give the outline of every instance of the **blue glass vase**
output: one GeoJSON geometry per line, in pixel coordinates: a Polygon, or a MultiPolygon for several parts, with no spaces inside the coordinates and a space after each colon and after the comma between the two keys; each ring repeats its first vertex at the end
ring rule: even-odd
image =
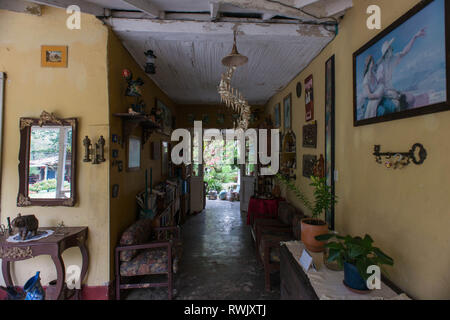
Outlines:
{"type": "Polygon", "coordinates": [[[26,294],[25,300],[44,300],[45,298],[45,292],[41,284],[39,274],[40,276],[40,272],[38,271],[35,276],[34,276],[27,281],[24,287],[24,292],[25,290],[26,294]]]}

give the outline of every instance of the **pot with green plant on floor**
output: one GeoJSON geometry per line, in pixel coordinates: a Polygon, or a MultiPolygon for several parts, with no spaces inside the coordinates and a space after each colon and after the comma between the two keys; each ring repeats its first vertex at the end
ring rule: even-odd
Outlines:
{"type": "Polygon", "coordinates": [[[354,292],[361,293],[368,293],[370,290],[367,281],[374,272],[369,270],[370,266],[394,265],[393,259],[387,255],[380,249],[373,246],[373,239],[367,234],[364,238],[358,237],[353,237],[348,235],[344,237],[336,234],[317,235],[316,240],[325,242],[333,238],[338,240],[324,244],[329,250],[328,262],[337,261],[340,266],[344,268],[344,285],[354,292]]]}
{"type": "Polygon", "coordinates": [[[319,218],[325,211],[330,209],[333,205],[337,203],[336,197],[331,193],[331,187],[327,185],[326,178],[322,178],[311,176],[311,182],[310,186],[314,186],[314,194],[315,200],[314,207],[306,196],[294,183],[284,176],[278,173],[277,177],[287,188],[293,192],[296,196],[311,212],[311,217],[302,219],[301,224],[301,239],[307,250],[314,252],[322,252],[325,248],[323,242],[316,240],[316,236],[328,234],[329,230],[328,224],[323,220],[319,218]]]}

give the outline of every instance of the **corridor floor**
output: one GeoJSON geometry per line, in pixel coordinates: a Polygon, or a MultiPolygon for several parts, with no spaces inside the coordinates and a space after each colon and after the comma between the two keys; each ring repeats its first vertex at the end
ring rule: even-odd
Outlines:
{"type": "MultiPolygon", "coordinates": [[[[271,277],[272,281],[272,292],[266,292],[264,286],[264,270],[261,263],[257,259],[249,229],[240,213],[240,202],[233,202],[217,200],[208,200],[205,211],[190,217],[182,227],[183,255],[179,266],[179,270],[174,279],[175,294],[173,299],[184,300],[239,300],[243,299],[266,300],[276,300],[280,298],[279,284],[279,273],[273,273],[271,277]]],[[[150,288],[132,290],[126,295],[126,299],[152,300],[159,299],[167,299],[167,288],[150,288]]]]}

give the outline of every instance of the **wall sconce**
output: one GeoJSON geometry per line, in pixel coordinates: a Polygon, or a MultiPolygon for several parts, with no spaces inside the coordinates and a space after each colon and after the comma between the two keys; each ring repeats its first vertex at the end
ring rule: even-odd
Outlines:
{"type": "Polygon", "coordinates": [[[85,152],[83,162],[91,162],[92,160],[92,164],[97,164],[107,161],[104,157],[104,153],[105,139],[101,135],[97,143],[94,145],[91,144],[91,140],[90,140],[87,135],[83,141],[85,152]]]}
{"type": "Polygon", "coordinates": [[[146,58],[145,72],[148,74],[154,74],[156,73],[155,60],[157,58],[154,54],[152,50],[147,50],[147,51],[143,53],[145,54],[146,58]]]}

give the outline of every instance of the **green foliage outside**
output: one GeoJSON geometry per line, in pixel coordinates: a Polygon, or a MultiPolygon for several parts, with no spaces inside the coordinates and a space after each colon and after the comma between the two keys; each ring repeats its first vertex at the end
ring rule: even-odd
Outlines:
{"type": "MultiPolygon", "coordinates": [[[[60,128],[47,128],[45,129],[36,129],[31,131],[31,147],[30,154],[32,160],[37,160],[44,159],[50,157],[59,155],[59,150],[60,128]]],[[[67,147],[67,153],[70,154],[71,150],[72,130],[67,130],[67,139],[66,143],[67,147]]]]}
{"type": "Polygon", "coordinates": [[[238,179],[238,172],[239,168],[235,160],[237,157],[237,148],[234,147],[233,142],[228,142],[226,147],[224,147],[224,141],[219,141],[214,140],[206,142],[205,140],[204,153],[204,162],[205,164],[204,181],[208,183],[208,188],[207,192],[214,190],[218,192],[223,191],[223,184],[228,183],[236,183],[238,179]],[[220,150],[222,146],[223,155],[222,160],[220,156],[220,150]],[[229,162],[233,162],[233,164],[228,164],[229,162]]]}
{"type": "MultiPolygon", "coordinates": [[[[29,190],[37,193],[45,191],[48,192],[52,192],[56,191],[56,179],[48,179],[50,180],[45,180],[38,182],[34,184],[29,187],[29,190]]],[[[70,184],[66,181],[64,181],[64,189],[68,189],[70,188],[70,184]]]]}

